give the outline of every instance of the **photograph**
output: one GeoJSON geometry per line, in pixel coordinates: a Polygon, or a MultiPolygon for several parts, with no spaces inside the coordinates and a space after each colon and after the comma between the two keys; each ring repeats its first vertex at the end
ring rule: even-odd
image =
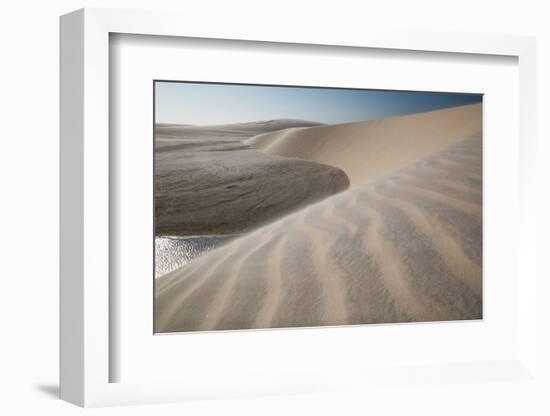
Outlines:
{"type": "Polygon", "coordinates": [[[422,322],[483,320],[483,209],[483,94],[459,92],[385,90],[297,85],[266,85],[164,80],[153,81],[154,176],[154,333],[295,328],[422,322]]]}

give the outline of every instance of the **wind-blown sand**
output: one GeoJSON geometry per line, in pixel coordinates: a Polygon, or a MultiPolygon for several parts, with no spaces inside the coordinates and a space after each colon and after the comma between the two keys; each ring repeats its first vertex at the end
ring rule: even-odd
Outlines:
{"type": "Polygon", "coordinates": [[[156,280],[155,332],[168,332],[424,321],[478,319],[482,318],[482,171],[481,107],[474,105],[440,111],[371,122],[293,130],[255,138],[250,141],[268,153],[283,155],[283,150],[293,145],[302,158],[338,166],[351,177],[352,188],[285,216],[223,246],[156,280]]]}
{"type": "Polygon", "coordinates": [[[260,133],[298,125],[311,125],[316,124],[297,120],[276,120],[259,123],[250,123],[211,127],[161,125],[156,127],[155,142],[155,218],[157,235],[178,235],[230,234],[247,232],[292,211],[322,199],[345,189],[349,186],[349,179],[342,170],[313,161],[291,159],[267,154],[246,144],[242,140],[260,133]]]}
{"type": "Polygon", "coordinates": [[[433,153],[451,144],[480,133],[482,120],[481,104],[474,104],[460,107],[410,115],[357,123],[352,123],[304,128],[291,128],[255,136],[245,142],[250,145],[261,150],[270,155],[291,157],[309,160],[340,168],[345,171],[353,185],[363,184],[374,177],[386,174],[415,160],[433,153]]]}

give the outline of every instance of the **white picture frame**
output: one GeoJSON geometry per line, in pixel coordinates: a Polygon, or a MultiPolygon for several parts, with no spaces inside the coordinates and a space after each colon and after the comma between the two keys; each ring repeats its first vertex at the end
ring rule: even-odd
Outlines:
{"type": "Polygon", "coordinates": [[[411,380],[409,368],[383,368],[355,372],[347,368],[337,368],[324,378],[313,372],[298,375],[284,367],[277,376],[235,378],[235,374],[223,373],[214,379],[208,375],[175,381],[113,382],[110,367],[119,358],[110,347],[113,328],[110,324],[110,313],[114,308],[109,277],[113,260],[110,256],[110,172],[113,168],[109,153],[109,93],[109,35],[114,33],[293,44],[438,52],[436,53],[498,55],[518,58],[519,82],[519,212],[517,255],[517,272],[522,274],[517,294],[518,346],[507,359],[457,364],[445,363],[416,367],[414,378],[422,380],[460,380],[478,383],[490,374],[512,382],[537,382],[536,339],[536,260],[534,183],[535,139],[535,42],[533,38],[515,36],[459,33],[391,32],[359,28],[329,34],[320,28],[302,31],[251,21],[249,26],[240,26],[238,31],[222,19],[211,25],[174,14],[96,9],[83,9],[61,17],[61,340],[61,398],[82,407],[182,401],[198,398],[236,397],[290,393],[330,391],[411,380]],[[485,374],[477,378],[471,374],[485,374]]]}

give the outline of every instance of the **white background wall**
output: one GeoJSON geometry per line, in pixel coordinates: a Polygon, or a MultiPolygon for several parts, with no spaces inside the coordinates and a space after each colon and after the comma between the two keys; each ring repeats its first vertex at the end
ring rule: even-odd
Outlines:
{"type": "MultiPolygon", "coordinates": [[[[367,26],[372,22],[387,22],[388,26],[429,28],[433,29],[533,35],[538,36],[538,104],[540,213],[550,211],[549,161],[550,157],[549,128],[545,123],[550,111],[550,34],[545,1],[468,0],[452,1],[433,0],[339,1],[226,1],[110,0],[67,1],[12,0],[3,2],[0,13],[0,121],[0,259],[1,263],[0,310],[1,327],[0,358],[0,413],[5,414],[74,414],[82,410],[56,400],[58,367],[58,38],[58,16],[83,6],[167,10],[177,10],[198,16],[220,13],[237,23],[239,19],[268,15],[284,27],[290,24],[302,24],[305,31],[310,24],[326,24],[327,31],[337,31],[341,25],[367,26]]],[[[422,388],[370,397],[367,392],[293,397],[189,403],[185,404],[94,410],[99,414],[180,414],[207,415],[230,414],[396,414],[424,414],[439,410],[445,415],[486,414],[542,414],[549,411],[534,404],[541,392],[515,388],[502,384],[483,391],[467,385],[437,387],[438,394],[428,393],[422,388]]],[[[549,221],[539,215],[540,244],[548,244],[549,221]]],[[[545,259],[541,257],[539,266],[549,275],[545,259]]],[[[549,285],[545,283],[538,290],[548,292],[549,285]]],[[[548,307],[542,303],[540,312],[548,312],[548,307]]],[[[546,348],[550,336],[544,335],[546,348]]]]}

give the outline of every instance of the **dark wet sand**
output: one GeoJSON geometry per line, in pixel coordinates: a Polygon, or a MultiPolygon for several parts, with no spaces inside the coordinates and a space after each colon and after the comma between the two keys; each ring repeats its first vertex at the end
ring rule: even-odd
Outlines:
{"type": "Polygon", "coordinates": [[[283,121],[203,128],[184,126],[162,126],[156,128],[155,149],[155,218],[157,235],[191,235],[244,233],[284,215],[346,189],[350,185],[347,176],[342,170],[316,162],[268,155],[245,144],[243,140],[260,133],[291,127],[312,125],[305,122],[283,121]]]}

